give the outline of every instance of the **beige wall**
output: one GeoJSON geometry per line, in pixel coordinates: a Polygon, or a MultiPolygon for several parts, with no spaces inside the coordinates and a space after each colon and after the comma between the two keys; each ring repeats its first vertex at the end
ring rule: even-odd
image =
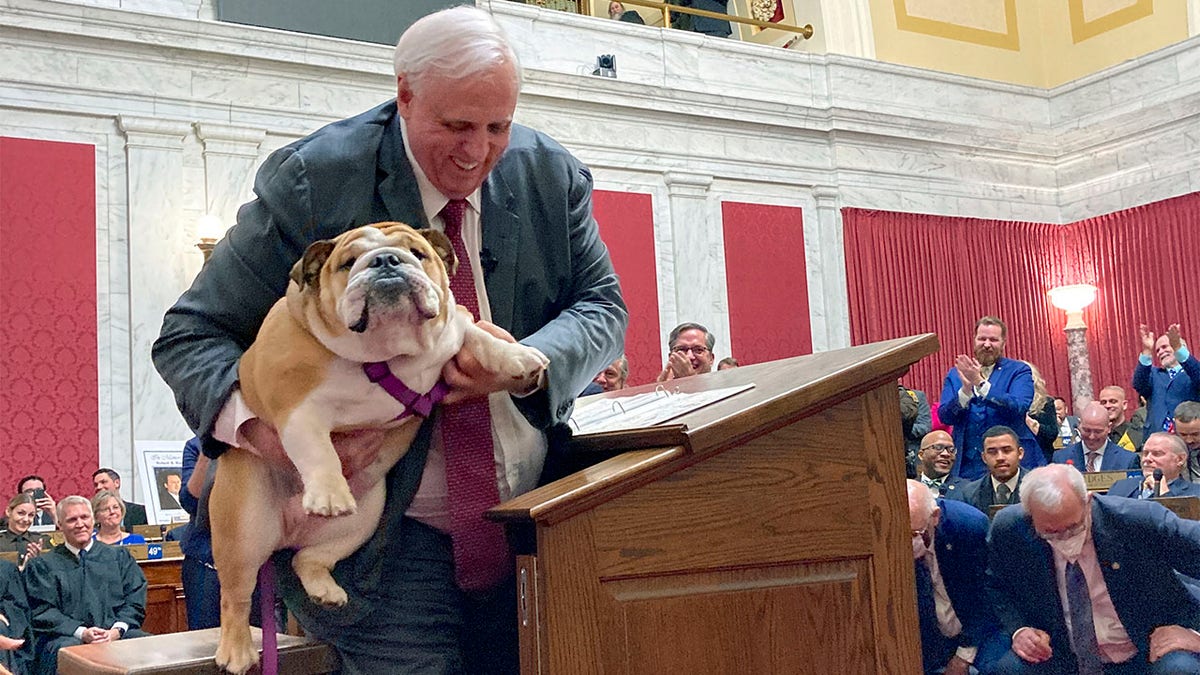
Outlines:
{"type": "Polygon", "coordinates": [[[1188,38],[1187,0],[870,0],[877,58],[896,63],[1026,85],[1050,88],[1188,38]]]}

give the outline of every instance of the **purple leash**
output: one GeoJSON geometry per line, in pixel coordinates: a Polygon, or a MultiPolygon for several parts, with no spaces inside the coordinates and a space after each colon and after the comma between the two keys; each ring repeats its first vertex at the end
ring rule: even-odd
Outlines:
{"type": "Polygon", "coordinates": [[[269,558],[260,568],[258,575],[262,641],[262,654],[261,671],[262,675],[278,675],[278,655],[277,632],[275,612],[275,576],[272,562],[269,558]]]}

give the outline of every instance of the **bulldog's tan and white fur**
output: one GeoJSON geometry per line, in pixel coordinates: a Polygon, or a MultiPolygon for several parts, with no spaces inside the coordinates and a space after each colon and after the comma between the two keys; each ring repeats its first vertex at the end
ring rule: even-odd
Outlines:
{"type": "Polygon", "coordinates": [[[334,239],[313,243],[293,269],[286,296],[270,310],[254,342],[238,365],[241,392],[251,410],[276,430],[291,465],[233,447],[221,457],[209,503],[215,561],[221,585],[221,637],[215,661],[229,672],[242,674],[259,660],[249,632],[250,604],[258,569],[276,549],[297,548],[292,567],[312,600],[327,605],[344,605],[348,596],[329,574],[335,563],[359,548],[377,527],[385,501],[384,475],[402,457],[419,427],[419,416],[394,421],[405,407],[363,374],[362,363],[386,361],[392,373],[415,392],[425,393],[437,384],[444,365],[462,349],[473,354],[486,370],[512,377],[515,391],[529,387],[548,363],[539,350],[498,339],[475,325],[469,311],[455,304],[447,279],[457,266],[450,240],[436,230],[416,230],[400,223],[383,223],[351,230],[334,239]],[[367,428],[388,430],[378,457],[339,456],[331,441],[331,432],[367,428]]]}

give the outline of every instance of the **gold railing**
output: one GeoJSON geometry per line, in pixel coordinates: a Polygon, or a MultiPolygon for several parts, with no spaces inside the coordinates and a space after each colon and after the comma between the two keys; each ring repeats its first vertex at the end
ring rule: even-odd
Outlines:
{"type": "Polygon", "coordinates": [[[775,29],[790,32],[797,33],[806,40],[812,37],[814,30],[812,25],[797,26],[780,22],[776,23],[714,12],[649,0],[622,0],[622,4],[656,9],[663,13],[663,27],[670,27],[671,13],[681,13],[723,20],[753,26],[762,29],[775,29]]]}

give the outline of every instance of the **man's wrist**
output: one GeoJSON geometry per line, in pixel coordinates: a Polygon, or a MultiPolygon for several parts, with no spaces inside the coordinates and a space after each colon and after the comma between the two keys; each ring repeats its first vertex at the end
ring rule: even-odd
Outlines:
{"type": "Polygon", "coordinates": [[[1145,353],[1143,353],[1138,356],[1139,364],[1144,366],[1148,366],[1152,365],[1152,356],[1145,353]]]}

